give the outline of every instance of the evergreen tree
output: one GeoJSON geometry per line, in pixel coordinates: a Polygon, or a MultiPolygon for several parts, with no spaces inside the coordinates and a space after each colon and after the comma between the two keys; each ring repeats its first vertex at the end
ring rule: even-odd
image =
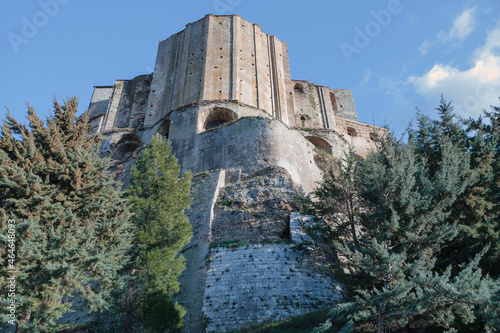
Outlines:
{"type": "MultiPolygon", "coordinates": [[[[500,257],[500,174],[500,133],[499,129],[500,119],[500,111],[499,107],[493,107],[493,112],[485,112],[486,122],[481,117],[477,120],[470,119],[464,122],[467,131],[468,153],[471,157],[471,179],[471,183],[460,197],[452,212],[452,216],[462,227],[462,231],[454,242],[448,249],[446,257],[455,259],[457,263],[464,263],[458,258],[469,258],[471,254],[478,253],[483,246],[490,245],[491,249],[481,261],[481,267],[492,276],[500,278],[500,268],[498,264],[500,257]]],[[[442,260],[446,264],[454,263],[449,260],[442,260]]]]}
{"type": "Polygon", "coordinates": [[[175,332],[182,327],[182,317],[185,312],[181,306],[172,301],[172,297],[179,289],[178,277],[185,268],[185,260],[180,252],[184,246],[188,244],[192,235],[192,228],[184,212],[190,205],[190,197],[191,173],[185,173],[179,180],[180,168],[175,157],[171,152],[171,147],[161,135],[156,134],[147,148],[139,156],[135,166],[131,172],[131,185],[128,190],[128,195],[134,215],[133,220],[136,226],[135,255],[135,264],[132,271],[134,278],[131,289],[140,288],[143,294],[130,302],[135,302],[140,306],[130,306],[127,316],[127,330],[131,329],[134,316],[133,309],[138,308],[142,309],[138,315],[144,327],[152,332],[167,331],[175,332]]]}
{"type": "MultiPolygon", "coordinates": [[[[28,126],[20,124],[9,114],[3,124],[0,140],[0,217],[1,229],[7,231],[7,220],[16,220],[15,256],[16,284],[15,299],[18,330],[49,331],[55,326],[54,319],[58,318],[71,307],[70,297],[82,298],[92,310],[105,309],[112,299],[112,291],[122,287],[124,282],[116,276],[127,260],[126,254],[131,244],[131,226],[128,221],[130,216],[115,183],[107,170],[110,165],[109,160],[102,159],[95,153],[100,138],[87,135],[87,114],[77,117],[77,98],[70,98],[62,106],[54,100],[54,113],[44,123],[28,104],[28,126]]],[[[8,263],[3,260],[0,275],[1,289],[5,291],[8,263]]],[[[0,248],[1,257],[6,259],[7,237],[5,231],[0,235],[2,244],[0,248]]],[[[3,316],[0,327],[9,319],[3,316]]]]}
{"type": "Polygon", "coordinates": [[[442,98],[438,108],[439,120],[433,121],[422,115],[418,114],[418,127],[410,130],[410,138],[416,145],[418,154],[425,159],[431,175],[442,160],[441,147],[446,144],[452,144],[465,156],[470,159],[470,169],[465,176],[469,181],[463,192],[458,195],[457,199],[451,207],[447,223],[457,223],[460,230],[459,234],[451,243],[447,244],[437,263],[437,269],[443,270],[450,265],[457,267],[469,261],[487,245],[491,245],[491,249],[483,258],[480,265],[486,272],[496,277],[500,277],[500,270],[497,264],[500,257],[499,200],[499,191],[500,177],[498,173],[499,149],[500,137],[498,128],[499,120],[499,109],[494,107],[492,112],[485,112],[487,122],[480,118],[476,120],[472,119],[465,121],[455,116],[451,102],[447,102],[442,98]]]}
{"type": "MultiPolygon", "coordinates": [[[[352,173],[347,162],[344,166],[343,172],[351,173],[343,178],[357,178],[358,189],[357,214],[359,236],[353,238],[352,233],[341,233],[337,229],[348,223],[349,217],[341,211],[334,219],[343,219],[346,223],[332,223],[331,214],[325,214],[321,204],[326,200],[344,200],[338,189],[325,181],[316,192],[317,202],[311,204],[317,215],[340,237],[330,240],[329,246],[337,253],[338,261],[332,265],[350,292],[348,301],[333,308],[332,317],[347,320],[343,332],[351,331],[357,322],[376,321],[377,332],[385,332],[389,326],[402,327],[417,319],[429,324],[450,328],[457,316],[466,323],[474,321],[475,310],[481,309],[493,317],[498,305],[494,299],[500,288],[500,284],[487,277],[483,277],[478,266],[481,256],[486,249],[464,268],[452,275],[451,267],[442,272],[434,272],[437,256],[443,246],[457,235],[459,230],[456,224],[446,223],[452,206],[468,184],[469,161],[459,148],[448,143],[438,142],[440,155],[433,172],[429,172],[428,161],[419,154],[419,148],[412,138],[407,145],[388,137],[383,142],[379,153],[373,155],[358,167],[360,172],[352,173]]],[[[309,228],[309,234],[317,239],[317,228],[309,228]]]]}

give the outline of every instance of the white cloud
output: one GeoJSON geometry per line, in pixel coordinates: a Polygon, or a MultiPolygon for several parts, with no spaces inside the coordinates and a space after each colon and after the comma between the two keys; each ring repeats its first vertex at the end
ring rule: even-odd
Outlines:
{"type": "Polygon", "coordinates": [[[360,86],[364,85],[370,81],[372,77],[372,74],[370,70],[368,69],[366,69],[364,70],[363,79],[360,85],[360,86]]]}
{"type": "Polygon", "coordinates": [[[436,64],[427,72],[420,76],[413,76],[408,79],[407,83],[412,84],[416,88],[417,92],[433,101],[438,101],[439,96],[442,92],[447,100],[453,100],[455,109],[460,115],[477,117],[483,109],[489,109],[489,105],[499,105],[498,97],[500,96],[500,27],[498,27],[489,33],[484,44],[476,49],[473,55],[473,61],[469,69],[461,70],[450,65],[440,64],[436,64]]]}
{"type": "Polygon", "coordinates": [[[428,52],[430,48],[439,43],[444,43],[449,41],[456,40],[460,41],[465,39],[473,30],[475,25],[474,14],[476,7],[475,7],[465,10],[455,19],[451,28],[448,32],[442,31],[438,32],[434,40],[425,40],[419,47],[419,51],[424,55],[428,52]]]}
{"type": "Polygon", "coordinates": [[[452,39],[456,38],[462,40],[468,36],[472,31],[474,27],[474,20],[473,15],[476,7],[466,10],[460,15],[455,19],[453,26],[449,34],[449,38],[452,39]]]}

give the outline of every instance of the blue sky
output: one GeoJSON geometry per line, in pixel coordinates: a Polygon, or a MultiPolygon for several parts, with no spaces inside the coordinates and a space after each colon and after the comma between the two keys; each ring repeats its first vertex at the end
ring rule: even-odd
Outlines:
{"type": "Polygon", "coordinates": [[[19,120],[25,120],[27,100],[41,116],[50,114],[54,93],[58,99],[79,95],[81,113],[88,107],[94,85],[112,85],[116,79],[130,79],[138,75],[152,73],[158,42],[183,29],[187,23],[195,21],[207,14],[238,14],[251,22],[259,24],[264,31],[288,43],[292,77],[335,88],[351,88],[360,120],[378,125],[389,123],[396,133],[401,133],[415,114],[415,107],[434,117],[440,94],[453,101],[456,112],[465,117],[476,117],[491,104],[499,105],[500,87],[500,2],[496,0],[456,0],[432,1],[424,0],[346,1],[238,0],[170,1],[149,0],[141,1],[13,0],[1,0],[0,6],[0,102],[19,120]]]}

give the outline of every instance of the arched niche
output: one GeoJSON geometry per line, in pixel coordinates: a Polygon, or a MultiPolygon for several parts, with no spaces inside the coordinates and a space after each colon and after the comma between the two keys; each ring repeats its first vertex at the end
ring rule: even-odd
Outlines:
{"type": "Polygon", "coordinates": [[[227,125],[232,122],[236,121],[238,118],[237,114],[233,111],[229,109],[221,107],[215,107],[205,111],[200,115],[199,122],[199,131],[201,132],[212,129],[221,127],[227,125]]]}
{"type": "Polygon", "coordinates": [[[332,147],[328,142],[321,138],[316,136],[306,136],[305,138],[310,142],[318,149],[322,150],[328,153],[328,154],[332,154],[332,147]]]}
{"type": "Polygon", "coordinates": [[[171,120],[169,119],[164,120],[158,129],[158,133],[166,139],[170,138],[169,137],[169,131],[171,123],[171,120]]]}
{"type": "Polygon", "coordinates": [[[347,135],[354,137],[357,137],[357,131],[352,127],[347,127],[346,129],[347,135]]]}
{"type": "Polygon", "coordinates": [[[126,134],[119,138],[119,139],[116,143],[114,149],[112,150],[112,154],[115,159],[122,160],[128,157],[136,150],[143,145],[142,139],[138,135],[134,134],[126,134]]]}
{"type": "Polygon", "coordinates": [[[294,92],[297,93],[303,93],[304,91],[302,84],[298,83],[297,82],[294,86],[294,92]]]}

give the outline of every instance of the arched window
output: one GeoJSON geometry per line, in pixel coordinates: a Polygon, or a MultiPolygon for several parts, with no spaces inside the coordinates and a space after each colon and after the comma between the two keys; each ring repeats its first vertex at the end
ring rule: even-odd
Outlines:
{"type": "Polygon", "coordinates": [[[302,93],[304,92],[302,84],[298,83],[296,83],[294,87],[294,92],[297,93],[302,93]]]}
{"type": "Polygon", "coordinates": [[[313,136],[306,136],[305,138],[310,142],[318,149],[322,150],[330,154],[332,154],[332,147],[328,142],[323,139],[319,137],[313,136]]]}
{"type": "Polygon", "coordinates": [[[207,110],[201,114],[199,122],[200,127],[200,132],[224,126],[228,124],[237,120],[238,118],[237,114],[233,111],[229,109],[220,107],[216,107],[212,109],[207,110]]]}
{"type": "Polygon", "coordinates": [[[358,136],[357,135],[357,133],[355,129],[351,127],[347,127],[346,130],[348,135],[354,137],[358,136]]]}
{"type": "Polygon", "coordinates": [[[169,135],[169,130],[171,122],[171,120],[170,119],[166,119],[160,126],[158,130],[158,134],[159,134],[167,139],[168,139],[169,135]]]}
{"type": "Polygon", "coordinates": [[[134,134],[125,134],[120,138],[112,152],[114,158],[120,160],[127,158],[132,154],[135,150],[143,145],[143,143],[141,139],[138,135],[134,134]]]}

